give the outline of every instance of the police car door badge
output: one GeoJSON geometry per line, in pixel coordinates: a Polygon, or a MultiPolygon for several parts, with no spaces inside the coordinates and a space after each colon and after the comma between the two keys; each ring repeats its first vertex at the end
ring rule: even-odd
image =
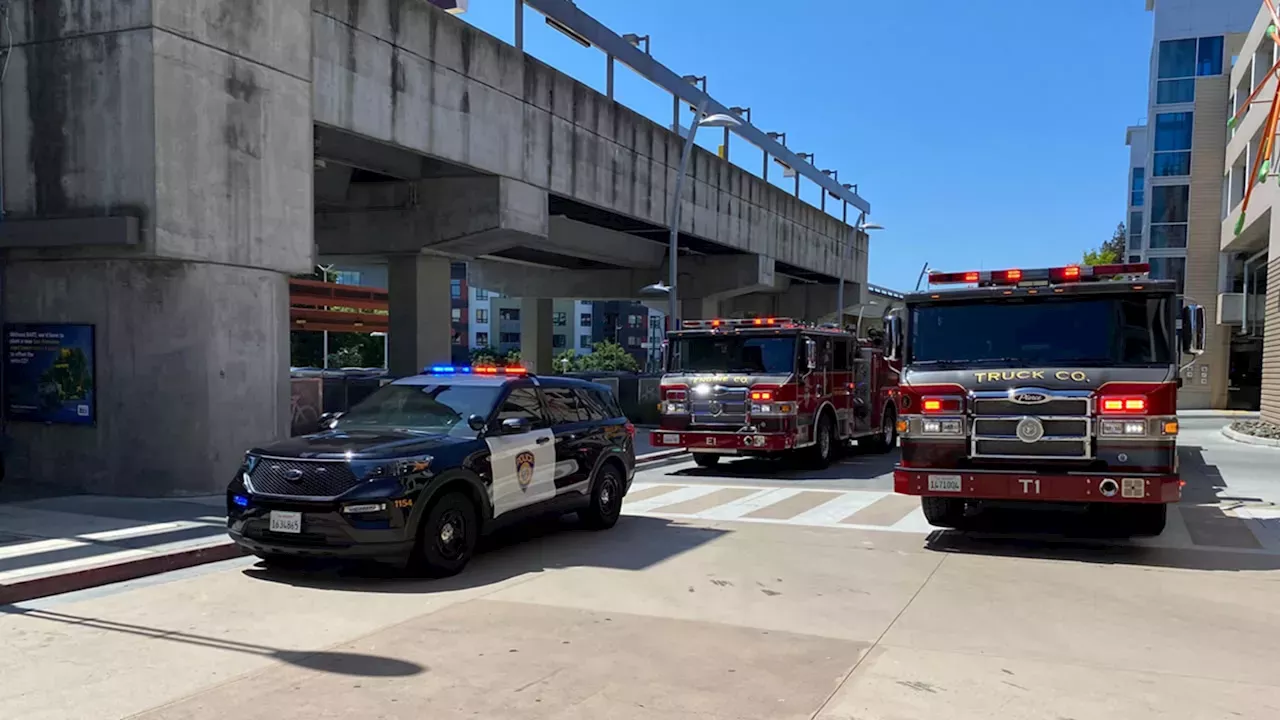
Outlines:
{"type": "Polygon", "coordinates": [[[518,454],[515,459],[517,479],[519,485],[522,491],[526,491],[531,483],[534,475],[535,457],[534,453],[529,451],[525,451],[518,454]]]}

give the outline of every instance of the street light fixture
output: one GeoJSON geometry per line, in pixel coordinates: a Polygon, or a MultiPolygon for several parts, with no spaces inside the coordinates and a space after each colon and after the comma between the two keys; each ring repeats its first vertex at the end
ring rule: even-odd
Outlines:
{"type": "MultiPolygon", "coordinates": [[[[768,132],[765,135],[770,139],[780,143],[785,147],[786,143],[786,133],[768,132]]],[[[762,176],[763,180],[768,181],[768,173],[770,157],[766,150],[763,154],[763,163],[762,176]]]]}
{"type": "MultiPolygon", "coordinates": [[[[792,168],[795,180],[794,196],[799,199],[800,189],[800,174],[796,168],[792,168]]],[[[813,165],[815,158],[814,153],[797,153],[797,157],[801,160],[806,161],[813,165]]]]}
{"type": "Polygon", "coordinates": [[[672,201],[668,258],[668,282],[664,285],[660,282],[645,287],[641,290],[649,295],[665,292],[668,296],[669,318],[670,328],[675,329],[679,315],[677,287],[678,241],[682,190],[690,156],[695,142],[697,132],[700,127],[735,127],[741,125],[741,121],[731,115],[721,113],[706,115],[706,100],[697,110],[685,141],[675,182],[672,201]]]}
{"type": "MultiPolygon", "coordinates": [[[[838,170],[825,169],[820,171],[838,182],[838,170]]],[[[825,199],[827,195],[827,191],[825,189],[821,191],[820,208],[825,213],[825,199]]]]}
{"type": "MultiPolygon", "coordinates": [[[[845,307],[844,298],[845,272],[848,267],[848,256],[843,252],[838,273],[837,298],[837,325],[843,328],[844,312],[845,307]]],[[[866,222],[866,213],[862,212],[856,225],[850,229],[850,234],[847,244],[847,254],[850,255],[859,234],[865,235],[870,232],[884,230],[883,226],[879,224],[866,222]]]]}
{"type": "MultiPolygon", "coordinates": [[[[729,113],[740,118],[744,117],[749,124],[751,119],[751,109],[747,107],[734,106],[729,108],[729,113]]],[[[729,161],[730,128],[725,125],[723,133],[723,141],[722,145],[723,149],[722,159],[729,161]]]]}
{"type": "MultiPolygon", "coordinates": [[[[632,33],[622,35],[622,39],[629,44],[638,48],[643,41],[644,46],[643,50],[648,56],[650,53],[650,40],[648,35],[640,35],[632,33]]],[[[607,54],[607,97],[612,100],[614,96],[614,81],[615,59],[612,54],[607,54]]]]}

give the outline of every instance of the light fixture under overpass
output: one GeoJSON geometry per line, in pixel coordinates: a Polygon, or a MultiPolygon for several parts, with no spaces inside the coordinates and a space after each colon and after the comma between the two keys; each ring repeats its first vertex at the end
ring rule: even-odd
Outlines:
{"type": "MultiPolygon", "coordinates": [[[[843,328],[845,271],[848,267],[848,260],[843,251],[838,272],[837,293],[837,310],[836,319],[837,325],[843,328]]],[[[883,226],[879,224],[866,222],[866,213],[862,212],[859,217],[858,224],[851,228],[849,240],[846,244],[850,255],[859,234],[866,234],[872,231],[884,230],[883,226]]],[[[859,330],[861,321],[859,318],[859,330]]]]}
{"type": "Polygon", "coordinates": [[[429,4],[441,9],[450,14],[457,15],[465,13],[468,8],[468,0],[427,0],[429,4]]]}

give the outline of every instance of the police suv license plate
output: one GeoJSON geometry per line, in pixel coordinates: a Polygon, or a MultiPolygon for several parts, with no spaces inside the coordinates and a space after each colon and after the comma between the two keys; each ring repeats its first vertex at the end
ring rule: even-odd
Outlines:
{"type": "Polygon", "coordinates": [[[273,511],[270,512],[269,523],[269,530],[275,532],[297,534],[301,534],[302,512],[286,511],[273,511]]]}
{"type": "Polygon", "coordinates": [[[928,490],[936,492],[962,492],[962,479],[960,475],[931,475],[928,476],[928,490]]]}

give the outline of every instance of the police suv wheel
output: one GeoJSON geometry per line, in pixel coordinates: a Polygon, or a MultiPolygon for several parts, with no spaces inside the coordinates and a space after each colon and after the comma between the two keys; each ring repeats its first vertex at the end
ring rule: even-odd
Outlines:
{"type": "Polygon", "coordinates": [[[594,530],[602,530],[612,528],[620,517],[624,491],[624,481],[616,466],[610,462],[600,468],[593,487],[589,506],[581,514],[581,518],[587,527],[594,530]]]}
{"type": "Polygon", "coordinates": [[[450,492],[437,500],[427,511],[420,525],[412,563],[416,569],[435,577],[447,577],[458,573],[469,563],[479,536],[478,514],[474,503],[466,495],[456,492],[450,492]]]}

